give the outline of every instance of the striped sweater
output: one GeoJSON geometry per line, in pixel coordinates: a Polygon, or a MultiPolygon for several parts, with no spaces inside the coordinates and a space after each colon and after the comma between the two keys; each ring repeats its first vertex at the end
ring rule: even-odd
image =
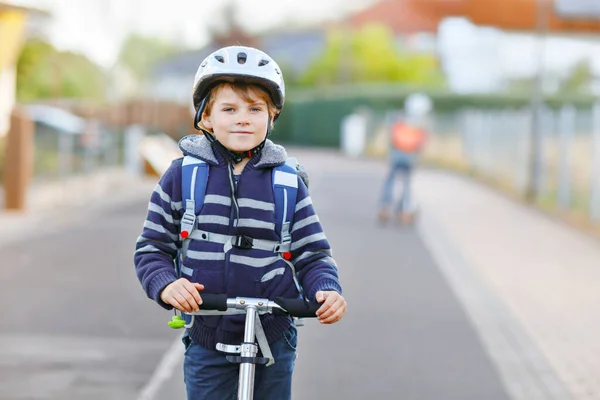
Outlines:
{"type": "MultiPolygon", "coordinates": [[[[191,135],[182,139],[179,145],[184,154],[199,158],[208,163],[210,168],[204,205],[197,219],[197,228],[207,232],[229,235],[243,234],[252,238],[276,241],[280,239],[275,227],[274,202],[272,183],[272,169],[285,162],[287,155],[284,148],[268,140],[261,153],[250,160],[239,177],[233,194],[229,185],[229,168],[226,161],[202,135],[191,135]],[[235,211],[233,197],[238,201],[239,215],[235,211]]],[[[230,297],[241,296],[267,298],[298,296],[291,268],[281,256],[270,251],[258,249],[242,249],[208,241],[191,240],[182,264],[182,275],[191,281],[205,285],[204,293],[225,293],[230,297]]],[[[177,279],[174,263],[182,244],[179,234],[184,205],[182,199],[182,159],[176,159],[161,178],[150,197],[147,216],[142,232],[137,241],[134,259],[137,275],[147,295],[166,309],[173,308],[160,300],[160,294],[166,286],[177,279]]],[[[291,259],[301,285],[309,299],[314,300],[317,290],[341,291],[336,264],[331,255],[331,250],[304,183],[298,178],[298,195],[291,230],[291,259]]],[[[239,344],[243,340],[244,315],[231,316],[197,316],[189,333],[194,342],[214,350],[216,343],[239,344]]],[[[278,340],[293,321],[288,317],[265,315],[261,318],[269,343],[278,340]]]]}

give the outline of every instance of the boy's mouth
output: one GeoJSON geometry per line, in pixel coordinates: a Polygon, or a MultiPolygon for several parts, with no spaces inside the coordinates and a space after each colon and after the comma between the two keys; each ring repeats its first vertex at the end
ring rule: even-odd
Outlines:
{"type": "Polygon", "coordinates": [[[252,134],[252,132],[248,131],[234,131],[231,133],[238,134],[252,134]]]}

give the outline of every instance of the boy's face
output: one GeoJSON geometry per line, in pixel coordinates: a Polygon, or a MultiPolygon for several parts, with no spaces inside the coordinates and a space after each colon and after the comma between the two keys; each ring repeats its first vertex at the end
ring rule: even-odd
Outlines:
{"type": "Polygon", "coordinates": [[[270,122],[267,103],[258,96],[252,96],[251,102],[246,101],[229,86],[222,86],[213,94],[214,102],[209,112],[204,115],[202,120],[203,124],[207,129],[211,130],[218,141],[229,150],[239,152],[248,151],[259,145],[266,138],[267,127],[270,122]]]}

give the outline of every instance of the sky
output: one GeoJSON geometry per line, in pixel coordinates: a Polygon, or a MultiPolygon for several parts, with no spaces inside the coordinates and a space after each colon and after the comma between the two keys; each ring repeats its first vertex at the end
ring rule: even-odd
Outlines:
{"type": "MultiPolygon", "coordinates": [[[[170,0],[168,6],[164,0],[9,0],[15,3],[49,10],[53,15],[48,32],[51,40],[59,49],[68,49],[82,52],[101,65],[109,68],[114,62],[122,39],[131,31],[172,40],[190,47],[201,47],[207,42],[209,29],[218,25],[219,10],[228,2],[224,0],[170,0]]],[[[478,27],[461,18],[453,18],[442,23],[439,30],[438,51],[442,58],[445,69],[450,75],[452,87],[459,92],[480,91],[491,91],[501,88],[503,76],[524,76],[533,74],[539,65],[539,48],[533,36],[507,33],[492,28],[478,27]]],[[[297,24],[315,23],[325,20],[339,18],[346,12],[369,4],[375,0],[232,0],[236,6],[238,21],[247,29],[253,32],[297,24]]],[[[566,74],[569,68],[581,59],[589,59],[600,77],[600,44],[597,38],[553,38],[545,41],[542,58],[546,73],[557,75],[566,74]]]]}
{"type": "MultiPolygon", "coordinates": [[[[163,0],[10,0],[14,3],[42,8],[50,11],[53,15],[48,32],[53,43],[60,49],[74,49],[84,52],[91,58],[102,65],[107,66],[114,62],[120,41],[130,30],[179,42],[191,47],[201,47],[208,38],[208,29],[216,24],[215,17],[228,1],[222,0],[171,0],[167,3],[163,0]]],[[[234,0],[239,21],[247,29],[254,32],[271,28],[279,24],[291,24],[336,18],[344,11],[368,2],[372,0],[234,0]]]]}

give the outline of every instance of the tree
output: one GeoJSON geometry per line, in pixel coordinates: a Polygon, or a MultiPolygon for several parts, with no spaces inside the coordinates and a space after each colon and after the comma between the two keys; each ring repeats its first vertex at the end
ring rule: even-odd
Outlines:
{"type": "Polygon", "coordinates": [[[559,94],[568,96],[589,94],[594,78],[593,72],[589,60],[585,59],[582,59],[573,66],[569,74],[562,82],[558,92],[559,94]]]}
{"type": "Polygon", "coordinates": [[[322,85],[347,83],[382,82],[402,82],[427,87],[439,87],[444,85],[445,80],[436,57],[430,54],[412,53],[399,50],[395,42],[393,32],[384,25],[367,25],[357,31],[346,31],[342,29],[335,29],[328,34],[326,47],[323,53],[308,69],[299,81],[305,85],[322,85]]]}
{"type": "Polygon", "coordinates": [[[102,69],[84,56],[73,52],[61,52],[54,48],[51,44],[40,39],[33,39],[25,42],[17,63],[17,100],[25,102],[41,99],[56,98],[77,98],[100,99],[104,97],[104,90],[106,83],[106,75],[102,69]]]}
{"type": "Polygon", "coordinates": [[[234,45],[239,45],[260,48],[260,43],[257,37],[251,34],[237,21],[240,19],[235,17],[239,10],[234,1],[227,1],[224,5],[219,14],[212,21],[209,25],[209,32],[212,44],[217,48],[234,45]]]}
{"type": "Polygon", "coordinates": [[[535,76],[528,76],[524,77],[511,78],[506,79],[504,87],[504,92],[509,93],[531,93],[534,89],[536,82],[535,76]]]}
{"type": "Polygon", "coordinates": [[[182,47],[159,38],[141,35],[135,33],[129,35],[124,41],[121,47],[118,57],[118,63],[127,67],[136,77],[139,81],[143,81],[148,75],[151,69],[156,63],[182,51],[182,47]]]}
{"type": "MultiPolygon", "coordinates": [[[[572,67],[565,77],[563,71],[555,69],[546,69],[543,73],[542,87],[544,94],[549,94],[561,97],[573,97],[589,95],[591,94],[594,78],[594,74],[590,62],[586,59],[582,59],[572,67]]],[[[535,89],[536,83],[536,76],[528,76],[526,77],[514,78],[506,80],[505,91],[509,93],[530,93],[535,89]]]]}

